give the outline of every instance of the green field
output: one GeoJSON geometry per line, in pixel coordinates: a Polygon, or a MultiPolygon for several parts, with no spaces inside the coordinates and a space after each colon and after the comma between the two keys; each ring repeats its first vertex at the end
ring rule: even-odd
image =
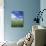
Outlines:
{"type": "Polygon", "coordinates": [[[23,27],[24,22],[19,20],[15,21],[12,20],[11,23],[11,27],[23,27]]]}

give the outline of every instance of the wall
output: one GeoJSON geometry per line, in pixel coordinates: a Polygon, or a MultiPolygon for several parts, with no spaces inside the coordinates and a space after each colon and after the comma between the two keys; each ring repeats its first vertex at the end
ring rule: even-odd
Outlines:
{"type": "Polygon", "coordinates": [[[4,6],[3,1],[4,0],[0,0],[0,42],[4,41],[4,11],[3,4],[4,6]]]}
{"type": "MultiPolygon", "coordinates": [[[[40,0],[40,8],[41,10],[46,9],[46,0],[40,0]]],[[[45,26],[46,27],[46,11],[43,14],[42,16],[44,20],[43,20],[43,22],[42,21],[40,21],[40,25],[45,26]]],[[[45,37],[46,37],[46,33],[45,33],[45,37]]],[[[45,38],[45,41],[46,41],[46,38],[45,38]]],[[[46,43],[46,42],[45,43],[46,43]]]]}
{"type": "Polygon", "coordinates": [[[4,5],[3,4],[3,0],[0,0],[0,6],[4,5]]]}
{"type": "MultiPolygon", "coordinates": [[[[41,11],[44,9],[46,9],[46,5],[44,4],[46,4],[46,0],[41,0],[40,3],[40,7],[41,11]]],[[[42,25],[46,27],[46,19],[45,21],[46,17],[46,11],[44,11],[42,16],[44,20],[43,19],[43,23],[41,20],[41,25],[42,25]]]]}
{"type": "Polygon", "coordinates": [[[34,17],[36,17],[35,11],[36,12],[38,12],[40,9],[40,0],[4,0],[4,39],[8,41],[17,41],[21,38],[25,36],[30,30],[31,32],[31,29],[34,17]],[[24,11],[24,27],[22,28],[11,28],[11,21],[10,17],[11,19],[10,15],[11,11],[14,11],[12,10],[18,11],[16,10],[20,10],[24,11]]]}

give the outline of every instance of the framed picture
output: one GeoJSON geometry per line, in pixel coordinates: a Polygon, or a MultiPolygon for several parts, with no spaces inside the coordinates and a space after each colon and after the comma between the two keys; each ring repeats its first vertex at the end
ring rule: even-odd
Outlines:
{"type": "Polygon", "coordinates": [[[23,27],[24,25],[24,12],[22,11],[12,11],[11,14],[11,27],[23,27]]]}

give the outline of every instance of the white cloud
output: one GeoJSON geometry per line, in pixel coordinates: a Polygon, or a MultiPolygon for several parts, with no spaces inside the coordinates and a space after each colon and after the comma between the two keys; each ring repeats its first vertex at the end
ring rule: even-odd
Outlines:
{"type": "MultiPolygon", "coordinates": [[[[11,18],[14,20],[21,20],[22,22],[23,18],[19,18],[17,17],[13,14],[11,14],[11,18]]],[[[20,17],[22,17],[21,15],[20,17]]]]}
{"type": "Polygon", "coordinates": [[[11,14],[11,18],[13,19],[18,18],[13,14],[11,14]]]}
{"type": "Polygon", "coordinates": [[[21,20],[22,22],[23,18],[17,18],[17,20],[21,20]]]}

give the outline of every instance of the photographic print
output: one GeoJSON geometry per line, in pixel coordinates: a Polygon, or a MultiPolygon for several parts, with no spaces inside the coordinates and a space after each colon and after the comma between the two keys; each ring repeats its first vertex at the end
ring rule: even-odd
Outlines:
{"type": "Polygon", "coordinates": [[[11,14],[11,27],[23,27],[24,25],[23,26],[24,22],[24,15],[23,11],[12,11],[11,14]]]}

